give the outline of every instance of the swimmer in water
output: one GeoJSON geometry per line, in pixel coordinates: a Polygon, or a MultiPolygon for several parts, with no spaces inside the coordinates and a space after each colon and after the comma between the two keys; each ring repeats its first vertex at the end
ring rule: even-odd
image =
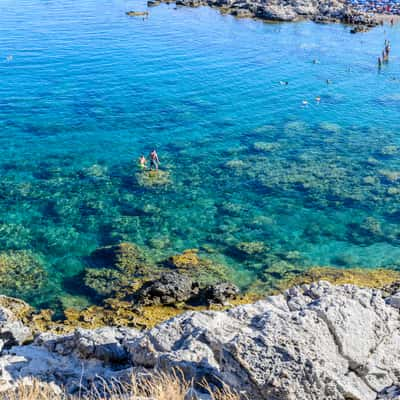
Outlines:
{"type": "Polygon", "coordinates": [[[320,96],[317,96],[315,99],[318,104],[321,100],[320,96]]]}
{"type": "Polygon", "coordinates": [[[287,81],[280,81],[280,84],[283,85],[288,85],[289,82],[287,81]]]}
{"type": "Polygon", "coordinates": [[[141,157],[139,159],[139,165],[142,170],[145,170],[147,167],[147,161],[145,157],[143,156],[145,155],[141,155],[141,157]]]}
{"type": "Polygon", "coordinates": [[[8,62],[11,62],[13,60],[13,56],[12,55],[8,55],[6,58],[7,63],[8,62]]]}
{"type": "Polygon", "coordinates": [[[308,105],[308,101],[304,100],[303,99],[302,103],[304,106],[308,105]]]}
{"type": "Polygon", "coordinates": [[[329,79],[327,79],[326,82],[326,84],[330,84],[333,82],[329,79]]]}
{"type": "Polygon", "coordinates": [[[387,56],[389,56],[389,55],[391,49],[390,42],[388,41],[385,47],[385,50],[384,50],[387,56]]]}
{"type": "Polygon", "coordinates": [[[313,60],[313,64],[319,64],[320,63],[319,60],[315,59],[313,60]]]}

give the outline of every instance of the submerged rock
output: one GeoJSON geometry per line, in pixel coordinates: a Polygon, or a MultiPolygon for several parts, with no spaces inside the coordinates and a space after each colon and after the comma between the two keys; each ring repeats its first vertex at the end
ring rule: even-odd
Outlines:
{"type": "Polygon", "coordinates": [[[173,267],[179,269],[186,269],[197,268],[200,264],[200,260],[198,254],[198,250],[196,249],[188,249],[179,254],[177,254],[170,257],[168,261],[168,264],[173,267]]]}
{"type": "Polygon", "coordinates": [[[148,171],[143,171],[136,174],[136,178],[138,185],[143,187],[148,188],[162,187],[170,185],[172,182],[170,177],[170,173],[167,171],[157,170],[152,170],[148,171]]]}
{"type": "Polygon", "coordinates": [[[349,224],[348,234],[349,240],[357,244],[367,244],[365,245],[376,243],[385,240],[385,235],[381,223],[376,219],[372,217],[368,217],[359,223],[353,223],[349,224]]]}
{"type": "Polygon", "coordinates": [[[394,145],[388,145],[381,148],[377,155],[379,155],[383,157],[389,157],[397,155],[399,151],[399,147],[394,145]]]}
{"type": "Polygon", "coordinates": [[[231,160],[230,160],[225,163],[225,167],[236,171],[239,171],[245,168],[249,167],[243,160],[235,159],[231,160]]]}
{"type": "Polygon", "coordinates": [[[278,143],[260,142],[255,142],[253,146],[254,148],[254,150],[261,152],[267,152],[267,153],[275,150],[279,148],[279,144],[278,143]]]}
{"type": "Polygon", "coordinates": [[[85,168],[78,173],[80,177],[87,178],[98,179],[102,179],[104,180],[109,179],[108,171],[108,167],[98,164],[93,164],[92,166],[85,168]]]}
{"type": "Polygon", "coordinates": [[[85,271],[83,281],[86,287],[91,289],[96,295],[103,296],[109,296],[117,290],[123,286],[127,286],[131,281],[128,276],[122,274],[116,270],[110,269],[101,269],[87,268],[85,271]]]}
{"type": "Polygon", "coordinates": [[[170,257],[165,263],[166,266],[176,269],[179,273],[187,275],[201,287],[218,283],[225,281],[230,281],[227,267],[199,254],[199,249],[189,249],[170,257]]]}
{"type": "Polygon", "coordinates": [[[103,297],[108,296],[119,290],[129,286],[130,287],[140,283],[142,278],[150,276],[155,270],[155,266],[151,266],[140,248],[134,244],[125,242],[117,245],[103,247],[94,251],[87,260],[89,267],[85,269],[83,278],[84,284],[96,294],[103,297]]]}
{"type": "Polygon", "coordinates": [[[400,171],[395,171],[384,169],[382,169],[378,171],[378,172],[382,178],[382,179],[388,183],[395,183],[399,181],[400,179],[400,171]]]}
{"type": "Polygon", "coordinates": [[[270,248],[264,242],[258,241],[254,241],[250,242],[241,242],[237,243],[233,246],[232,251],[233,255],[237,256],[241,258],[254,257],[262,256],[266,254],[270,248]]]}
{"type": "Polygon", "coordinates": [[[38,256],[29,251],[22,250],[18,251],[9,251],[0,253],[0,286],[2,289],[2,294],[16,296],[20,296],[26,298],[30,298],[35,295],[37,295],[47,282],[47,274],[43,267],[41,260],[38,256]]]}
{"type": "Polygon", "coordinates": [[[227,283],[221,283],[207,287],[203,292],[203,295],[206,301],[209,305],[214,304],[219,304],[224,305],[229,304],[229,301],[237,298],[240,292],[237,286],[231,283],[225,282],[227,283]]]}
{"type": "Polygon", "coordinates": [[[102,247],[92,252],[88,260],[88,264],[93,267],[100,268],[113,268],[122,272],[137,273],[142,273],[144,268],[146,268],[146,259],[143,253],[139,247],[132,243],[124,242],[117,245],[102,247]]]}

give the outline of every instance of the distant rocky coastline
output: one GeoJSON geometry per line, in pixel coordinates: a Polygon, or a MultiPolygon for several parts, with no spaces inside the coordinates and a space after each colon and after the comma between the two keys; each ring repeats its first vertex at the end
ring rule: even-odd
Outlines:
{"type": "Polygon", "coordinates": [[[189,399],[207,399],[198,383],[206,381],[214,388],[223,382],[250,399],[308,400],[313,399],[336,400],[396,400],[400,394],[400,321],[399,317],[400,293],[398,285],[393,285],[385,291],[351,285],[334,286],[325,281],[290,288],[281,295],[268,297],[255,303],[236,307],[226,311],[187,312],[162,323],[150,330],[141,331],[124,327],[105,327],[93,330],[79,328],[67,334],[42,333],[34,336],[31,328],[22,322],[17,315],[23,304],[20,300],[1,297],[0,318],[0,392],[11,390],[21,381],[28,386],[33,379],[52,384],[53,388],[63,389],[72,394],[84,394],[86,389],[113,380],[123,381],[133,374],[150,374],[177,369],[194,382],[189,399]]]}
{"type": "MultiPolygon", "coordinates": [[[[340,0],[309,1],[299,0],[270,0],[266,1],[258,0],[176,0],[176,6],[183,6],[193,7],[204,6],[208,6],[216,8],[225,14],[230,14],[236,17],[243,18],[256,18],[268,21],[279,21],[292,22],[307,19],[320,23],[339,22],[354,25],[353,32],[366,30],[378,25],[382,20],[369,13],[357,10],[350,4],[346,1],[340,0]]],[[[155,6],[160,4],[161,2],[170,3],[170,0],[148,0],[148,6],[155,6]]]]}

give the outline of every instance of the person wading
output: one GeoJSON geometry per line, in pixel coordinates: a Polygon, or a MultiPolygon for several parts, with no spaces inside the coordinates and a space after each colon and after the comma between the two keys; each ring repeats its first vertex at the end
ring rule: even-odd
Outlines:
{"type": "Polygon", "coordinates": [[[144,171],[147,167],[147,161],[145,157],[143,156],[145,155],[141,155],[141,157],[139,159],[139,164],[140,166],[144,171]]]}
{"type": "Polygon", "coordinates": [[[150,167],[151,171],[153,169],[158,170],[160,162],[156,150],[153,150],[150,154],[150,167]]]}

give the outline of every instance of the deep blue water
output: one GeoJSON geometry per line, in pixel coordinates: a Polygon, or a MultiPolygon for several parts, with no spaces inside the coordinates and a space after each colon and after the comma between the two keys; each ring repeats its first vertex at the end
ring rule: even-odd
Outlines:
{"type": "Polygon", "coordinates": [[[144,1],[94,0],[73,1],[3,0],[0,4],[0,251],[29,250],[37,254],[50,276],[42,293],[15,292],[36,304],[69,296],[63,282],[85,268],[82,258],[99,246],[130,240],[146,248],[156,261],[188,248],[207,248],[209,256],[229,266],[237,283],[245,288],[271,271],[299,266],[325,265],[400,268],[400,254],[400,27],[379,27],[365,34],[351,35],[344,25],[319,25],[312,23],[270,24],[249,20],[238,20],[208,8],[189,9],[166,5],[151,9],[149,19],[126,17],[125,11],[146,9],[144,1]],[[155,182],[137,170],[136,160],[141,153],[148,154],[153,147],[157,148],[168,184],[148,187],[143,181],[155,182]],[[235,248],[241,242],[263,242],[265,253],[238,257],[235,248]],[[378,72],[376,62],[387,38],[392,42],[390,63],[378,72]]]}

